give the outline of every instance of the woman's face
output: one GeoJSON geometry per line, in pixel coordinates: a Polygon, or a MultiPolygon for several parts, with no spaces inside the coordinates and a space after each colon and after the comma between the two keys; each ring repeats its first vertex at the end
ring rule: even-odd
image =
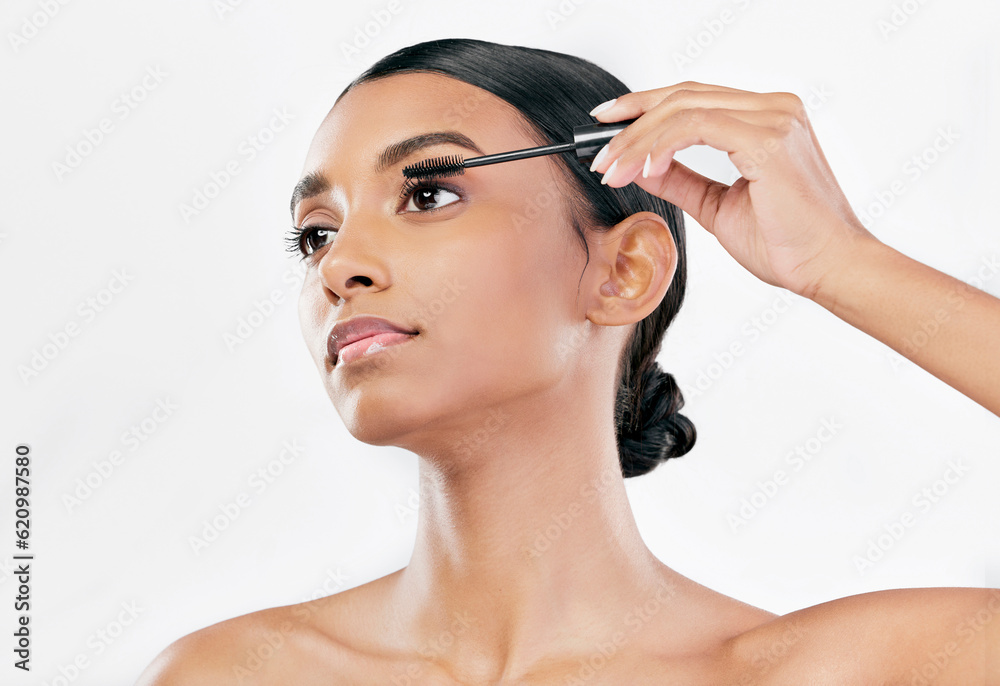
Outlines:
{"type": "Polygon", "coordinates": [[[391,76],[355,87],[332,109],[313,140],[303,172],[326,179],[293,208],[295,226],[337,228],[336,234],[313,233],[300,302],[300,319],[305,339],[335,407],[353,436],[372,445],[396,445],[416,451],[454,448],[481,429],[525,416],[560,415],[559,401],[573,386],[588,333],[585,266],[586,254],[564,212],[565,181],[558,182],[555,159],[547,156],[467,169],[463,175],[430,180],[434,187],[401,195],[403,166],[436,156],[461,155],[466,158],[536,146],[518,124],[514,108],[484,90],[439,74],[411,73],[391,76]],[[334,363],[326,346],[334,323],[361,315],[380,316],[419,334],[403,343],[359,359],[334,363]],[[380,166],[382,150],[412,137],[447,131],[467,137],[482,153],[451,142],[437,142],[380,166]]]}

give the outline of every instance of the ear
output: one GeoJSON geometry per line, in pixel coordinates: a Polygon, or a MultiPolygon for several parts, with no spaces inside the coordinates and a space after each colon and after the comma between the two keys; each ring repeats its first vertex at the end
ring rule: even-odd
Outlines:
{"type": "Polygon", "coordinates": [[[677,249],[668,225],[661,216],[652,212],[644,211],[629,216],[606,232],[594,232],[590,241],[591,264],[589,264],[587,318],[593,323],[605,326],[620,326],[638,322],[655,310],[667,292],[676,269],[677,249]]]}

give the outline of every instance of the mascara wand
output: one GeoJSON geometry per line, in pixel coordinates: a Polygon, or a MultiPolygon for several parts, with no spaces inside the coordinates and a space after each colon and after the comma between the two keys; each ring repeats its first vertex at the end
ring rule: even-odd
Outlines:
{"type": "Polygon", "coordinates": [[[581,125],[573,128],[573,142],[531,148],[464,159],[459,155],[454,155],[430,159],[404,167],[403,174],[409,178],[453,176],[464,173],[466,168],[566,152],[576,152],[578,160],[589,165],[590,161],[611,138],[636,120],[631,119],[616,122],[581,125]]]}

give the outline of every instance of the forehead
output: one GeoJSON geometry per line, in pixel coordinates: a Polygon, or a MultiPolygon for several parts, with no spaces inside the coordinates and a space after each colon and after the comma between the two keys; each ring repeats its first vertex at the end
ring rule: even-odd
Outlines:
{"type": "Polygon", "coordinates": [[[364,83],[351,89],[330,111],[315,135],[306,160],[306,169],[322,167],[334,156],[347,160],[373,160],[389,142],[424,133],[451,130],[461,132],[473,140],[488,154],[541,144],[530,136],[530,130],[513,106],[483,89],[441,74],[427,73],[402,73],[364,83]]]}

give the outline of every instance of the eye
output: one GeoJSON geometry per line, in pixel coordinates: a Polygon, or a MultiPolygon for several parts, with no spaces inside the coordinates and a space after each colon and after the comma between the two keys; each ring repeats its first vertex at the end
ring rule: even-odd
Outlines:
{"type": "MultiPolygon", "coordinates": [[[[409,199],[405,209],[409,211],[423,212],[437,209],[442,206],[440,202],[437,202],[433,199],[441,193],[448,193],[460,199],[456,192],[432,182],[410,179],[404,184],[400,197],[409,199]]],[[[451,205],[453,201],[444,204],[451,205]]]]}
{"type": "MultiPolygon", "coordinates": [[[[454,195],[456,200],[462,199],[458,193],[445,186],[425,180],[408,179],[401,190],[400,197],[408,199],[406,210],[420,213],[430,211],[452,204],[455,200],[442,204],[433,200],[441,193],[454,195]]],[[[315,226],[293,227],[286,234],[287,251],[294,253],[299,253],[305,258],[321,249],[334,240],[338,230],[334,228],[315,226]]]]}
{"type": "Polygon", "coordinates": [[[293,226],[286,237],[287,251],[300,254],[305,257],[324,247],[328,241],[332,241],[336,233],[336,229],[316,226],[295,227],[293,226]]]}

